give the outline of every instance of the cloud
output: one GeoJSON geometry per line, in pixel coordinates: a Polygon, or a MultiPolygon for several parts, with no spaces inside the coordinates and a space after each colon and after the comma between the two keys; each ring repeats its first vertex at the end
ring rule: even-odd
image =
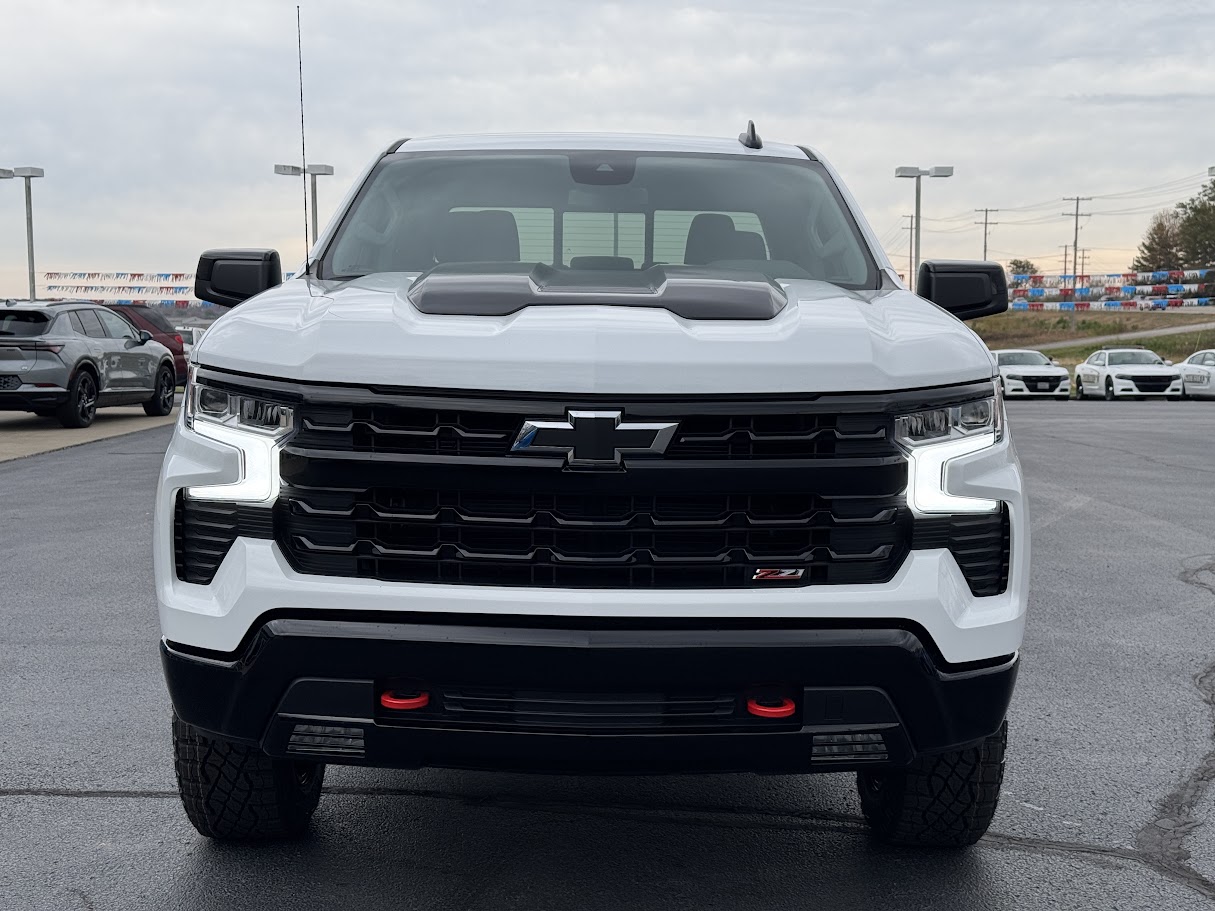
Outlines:
{"type": "MultiPolygon", "coordinates": [[[[996,3],[872,0],[818,7],[799,0],[560,2],[304,2],[302,6],[309,159],[334,164],[338,174],[321,180],[321,211],[326,217],[366,162],[392,139],[437,133],[518,130],[617,130],[733,136],[753,117],[764,137],[814,145],[838,165],[878,232],[893,236],[911,201],[910,183],[892,179],[897,164],[954,164],[957,176],[925,186],[925,219],[959,216],[924,235],[925,256],[979,256],[982,229],[965,227],[968,210],[1131,189],[1203,172],[1215,159],[1215,125],[1204,114],[1215,79],[1215,61],[1196,38],[1215,27],[1215,11],[1199,3],[996,3]]],[[[35,215],[39,268],[189,271],[202,248],[219,245],[276,245],[290,263],[302,254],[300,184],[272,175],[272,164],[299,160],[294,4],[277,2],[43,2],[8,12],[0,40],[0,84],[11,87],[0,103],[0,165],[42,165],[48,176],[35,184],[35,215]]],[[[24,292],[24,230],[18,181],[0,183],[0,295],[24,292]]],[[[1136,243],[1150,213],[1093,219],[1082,231],[1082,245],[1109,249],[1110,268],[1136,243]]],[[[991,247],[1037,255],[1071,240],[1071,225],[1060,217],[1058,224],[996,226],[991,247]]]]}

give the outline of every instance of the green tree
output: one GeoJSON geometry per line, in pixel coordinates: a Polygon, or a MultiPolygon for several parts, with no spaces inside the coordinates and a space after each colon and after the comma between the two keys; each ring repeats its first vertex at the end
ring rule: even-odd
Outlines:
{"type": "Polygon", "coordinates": [[[1165,210],[1154,215],[1139,246],[1137,255],[1131,265],[1131,271],[1145,272],[1175,270],[1181,268],[1183,261],[1181,242],[1181,227],[1183,218],[1179,211],[1165,210]]]}
{"type": "Polygon", "coordinates": [[[1206,268],[1215,266],[1215,180],[1211,180],[1200,192],[1190,199],[1178,204],[1177,211],[1180,217],[1178,236],[1182,265],[1189,268],[1206,268]]]}
{"type": "Polygon", "coordinates": [[[1009,274],[1016,275],[1022,274],[1031,275],[1039,274],[1037,265],[1026,259],[1011,259],[1008,265],[1009,274]]]}

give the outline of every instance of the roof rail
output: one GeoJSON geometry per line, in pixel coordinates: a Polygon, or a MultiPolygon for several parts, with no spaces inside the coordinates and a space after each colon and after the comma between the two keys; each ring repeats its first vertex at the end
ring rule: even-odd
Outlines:
{"type": "Polygon", "coordinates": [[[390,145],[385,154],[391,154],[396,152],[404,144],[411,139],[407,137],[396,141],[391,145],[390,145]]]}
{"type": "Polygon", "coordinates": [[[747,127],[745,132],[739,134],[738,141],[745,147],[753,149],[763,149],[762,141],[756,131],[755,125],[753,120],[749,120],[747,127]]]}
{"type": "Polygon", "coordinates": [[[1145,346],[1141,345],[1136,345],[1124,344],[1118,345],[1103,345],[1100,350],[1121,350],[1128,349],[1147,350],[1145,346]]]}

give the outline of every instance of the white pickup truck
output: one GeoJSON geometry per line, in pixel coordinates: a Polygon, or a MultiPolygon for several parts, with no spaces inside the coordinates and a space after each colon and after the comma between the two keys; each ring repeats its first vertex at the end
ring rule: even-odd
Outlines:
{"type": "Polygon", "coordinates": [[[856,772],[864,814],[878,836],[893,843],[968,846],[984,834],[996,807],[1028,593],[1030,524],[991,353],[961,320],[1007,309],[1005,273],[993,263],[924,263],[914,292],[903,285],[834,170],[810,148],[762,142],[751,127],[737,140],[615,135],[470,136],[397,141],[374,158],[294,278],[285,282],[274,250],[215,250],[201,257],[196,296],[228,308],[192,351],[187,402],[165,458],[156,511],[156,579],[181,796],[200,833],[228,839],[298,835],[316,810],[326,763],[556,772],[856,772]]]}

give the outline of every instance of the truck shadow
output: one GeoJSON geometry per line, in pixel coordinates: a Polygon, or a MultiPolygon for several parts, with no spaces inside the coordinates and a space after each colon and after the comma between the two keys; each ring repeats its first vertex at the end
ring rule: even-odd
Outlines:
{"type": "Polygon", "coordinates": [[[872,843],[848,799],[851,776],[782,777],[578,778],[440,772],[406,773],[336,770],[308,839],[288,845],[235,846],[200,843],[173,878],[171,907],[426,909],[806,908],[867,909],[890,907],[1003,909],[1011,906],[1009,892],[984,849],[961,852],[896,851],[872,843]]]}

